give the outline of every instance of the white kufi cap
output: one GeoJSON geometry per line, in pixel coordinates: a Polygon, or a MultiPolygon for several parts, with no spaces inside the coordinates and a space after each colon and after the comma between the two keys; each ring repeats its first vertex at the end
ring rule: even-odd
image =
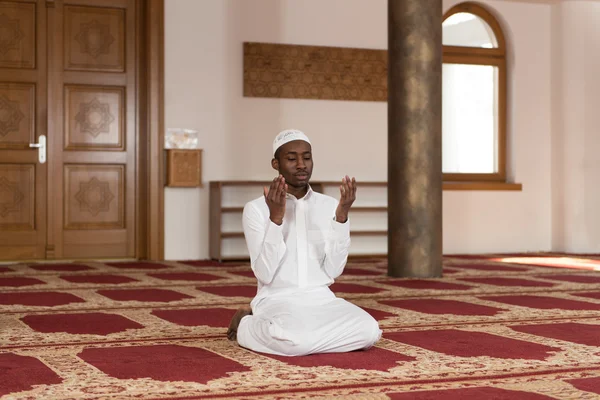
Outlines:
{"type": "Polygon", "coordinates": [[[310,144],[310,141],[306,135],[302,131],[293,129],[289,129],[280,132],[276,137],[273,142],[273,153],[274,155],[278,148],[289,142],[297,140],[301,140],[306,142],[310,144]]]}

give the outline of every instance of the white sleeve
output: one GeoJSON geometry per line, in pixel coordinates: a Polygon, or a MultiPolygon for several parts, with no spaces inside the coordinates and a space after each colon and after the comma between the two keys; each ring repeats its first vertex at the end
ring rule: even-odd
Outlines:
{"type": "Polygon", "coordinates": [[[243,229],[251,261],[251,266],[256,278],[264,284],[269,284],[272,280],[279,267],[286,250],[286,247],[283,236],[283,229],[282,225],[276,225],[268,218],[265,219],[252,203],[247,203],[243,212],[243,229]]]}
{"type": "Polygon", "coordinates": [[[345,223],[341,223],[331,219],[331,233],[327,238],[325,249],[325,260],[324,267],[325,271],[330,278],[335,279],[342,274],[343,271],[347,262],[351,242],[350,235],[350,221],[349,217],[345,223]]]}

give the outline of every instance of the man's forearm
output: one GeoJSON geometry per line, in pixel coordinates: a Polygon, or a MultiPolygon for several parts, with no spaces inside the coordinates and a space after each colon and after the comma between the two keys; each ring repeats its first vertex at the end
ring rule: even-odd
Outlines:
{"type": "Polygon", "coordinates": [[[344,207],[339,206],[336,208],[335,215],[335,220],[340,223],[346,223],[348,219],[349,209],[344,207]]]}

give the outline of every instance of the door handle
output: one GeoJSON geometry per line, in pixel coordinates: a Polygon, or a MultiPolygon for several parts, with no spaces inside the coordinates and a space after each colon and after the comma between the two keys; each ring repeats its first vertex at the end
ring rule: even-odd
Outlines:
{"type": "Polygon", "coordinates": [[[30,143],[29,146],[31,148],[37,148],[38,150],[38,154],[39,162],[42,164],[46,162],[46,136],[44,135],[40,135],[38,139],[39,143],[30,143]]]}

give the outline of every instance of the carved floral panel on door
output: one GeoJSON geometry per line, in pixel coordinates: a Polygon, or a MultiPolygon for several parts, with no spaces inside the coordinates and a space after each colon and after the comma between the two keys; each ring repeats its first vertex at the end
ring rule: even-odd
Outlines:
{"type": "Polygon", "coordinates": [[[25,164],[20,165],[0,164],[0,231],[30,231],[35,229],[34,220],[34,195],[35,181],[34,164],[29,165],[25,164]]]}
{"type": "Polygon", "coordinates": [[[1,2],[0,5],[0,68],[35,68],[35,21],[36,5],[32,3],[1,2]]]}
{"type": "Polygon", "coordinates": [[[65,229],[125,229],[125,213],[124,209],[125,199],[125,166],[121,165],[65,165],[65,229]]]}
{"type": "Polygon", "coordinates": [[[125,11],[121,9],[91,7],[65,6],[65,70],[80,70],[125,72],[125,11]]]}
{"type": "Polygon", "coordinates": [[[5,148],[27,148],[29,144],[35,141],[34,121],[35,117],[35,84],[5,83],[0,83],[0,149],[5,148]]]}
{"type": "Polygon", "coordinates": [[[65,136],[65,149],[90,150],[125,150],[124,131],[124,88],[104,88],[85,86],[66,86],[65,91],[65,136]]]}

